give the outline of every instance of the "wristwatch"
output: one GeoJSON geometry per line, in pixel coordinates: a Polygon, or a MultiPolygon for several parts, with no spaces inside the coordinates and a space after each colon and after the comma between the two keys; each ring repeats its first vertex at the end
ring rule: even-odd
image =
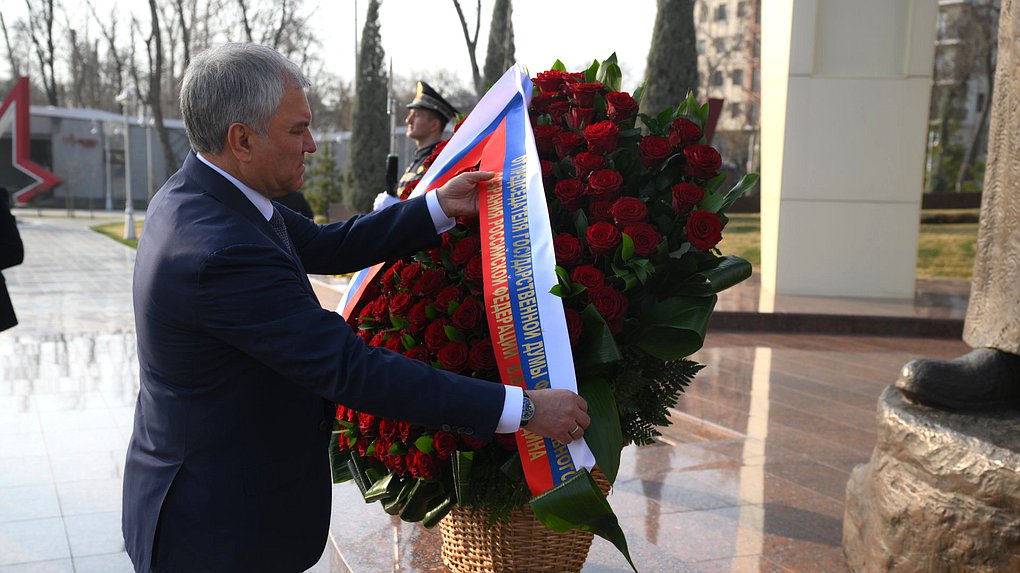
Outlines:
{"type": "Polygon", "coordinates": [[[527,425],[530,420],[535,416],[535,407],[533,402],[526,392],[523,395],[523,402],[520,427],[523,427],[527,425]]]}

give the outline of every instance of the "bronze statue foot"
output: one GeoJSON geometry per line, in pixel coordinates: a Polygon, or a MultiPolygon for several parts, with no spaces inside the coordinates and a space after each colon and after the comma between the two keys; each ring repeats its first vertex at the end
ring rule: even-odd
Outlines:
{"type": "Polygon", "coordinates": [[[903,367],[895,386],[911,401],[939,408],[957,410],[991,410],[1020,407],[1020,356],[990,348],[978,348],[965,355],[950,361],[923,359],[911,361],[903,367]]]}

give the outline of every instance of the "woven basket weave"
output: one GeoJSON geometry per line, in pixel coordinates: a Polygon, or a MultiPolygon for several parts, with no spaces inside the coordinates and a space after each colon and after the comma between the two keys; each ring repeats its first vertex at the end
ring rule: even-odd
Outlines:
{"type": "MultiPolygon", "coordinates": [[[[576,531],[558,533],[548,530],[535,518],[529,506],[522,509],[514,509],[506,522],[498,521],[490,527],[487,512],[455,507],[440,523],[442,541],[441,556],[443,562],[452,573],[507,573],[511,572],[532,573],[575,573],[580,571],[587,557],[593,537],[592,533],[576,531]]],[[[592,475],[605,496],[610,485],[603,473],[596,468],[592,475]]]]}

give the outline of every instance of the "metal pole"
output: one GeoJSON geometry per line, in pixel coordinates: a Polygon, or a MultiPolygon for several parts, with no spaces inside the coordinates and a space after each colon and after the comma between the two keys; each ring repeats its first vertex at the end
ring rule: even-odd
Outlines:
{"type": "Polygon", "coordinates": [[[122,103],[122,112],[124,132],[125,181],[125,207],[124,240],[136,240],[133,204],[132,187],[130,152],[130,132],[128,120],[128,105],[133,99],[133,95],[129,89],[125,89],[120,98],[122,103]]]}
{"type": "Polygon", "coordinates": [[[152,146],[152,141],[151,136],[153,119],[150,117],[145,118],[146,136],[147,162],[147,200],[151,200],[154,192],[153,177],[152,146]]]}
{"type": "Polygon", "coordinates": [[[104,120],[102,127],[104,146],[105,176],[105,209],[108,213],[113,210],[112,201],[112,178],[110,156],[110,147],[107,124],[104,120]]]}

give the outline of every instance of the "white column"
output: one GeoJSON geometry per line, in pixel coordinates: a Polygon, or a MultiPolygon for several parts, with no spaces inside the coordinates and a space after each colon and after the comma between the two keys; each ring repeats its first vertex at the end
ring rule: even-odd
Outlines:
{"type": "Polygon", "coordinates": [[[916,255],[937,10],[937,0],[769,0],[762,5],[762,99],[761,270],[763,299],[765,294],[913,298],[916,255]]]}

